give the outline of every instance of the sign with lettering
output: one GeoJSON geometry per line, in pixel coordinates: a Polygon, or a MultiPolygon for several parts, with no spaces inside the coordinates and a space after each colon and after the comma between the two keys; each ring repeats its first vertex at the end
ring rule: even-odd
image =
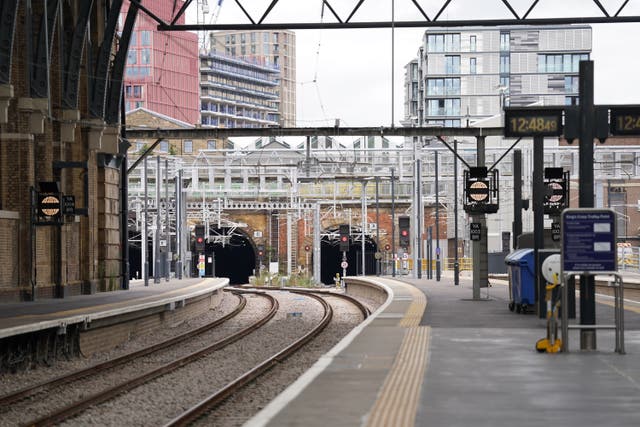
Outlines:
{"type": "Polygon", "coordinates": [[[482,224],[480,223],[470,223],[470,237],[471,241],[480,241],[481,239],[482,224]]]}
{"type": "Polygon", "coordinates": [[[559,108],[505,108],[505,126],[504,131],[506,137],[560,136],[563,130],[562,119],[562,114],[563,110],[559,108]]]}
{"type": "Polygon", "coordinates": [[[627,106],[623,107],[610,107],[610,133],[613,135],[640,135],[640,106],[627,106]]]}
{"type": "Polygon", "coordinates": [[[576,209],[565,209],[561,215],[562,245],[561,255],[562,259],[562,269],[564,273],[613,272],[617,271],[616,231],[615,214],[614,210],[606,209],[580,208],[576,209]]]}

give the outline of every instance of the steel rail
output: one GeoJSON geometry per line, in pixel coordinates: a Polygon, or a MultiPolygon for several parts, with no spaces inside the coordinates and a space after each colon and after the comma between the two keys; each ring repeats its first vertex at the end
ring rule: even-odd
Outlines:
{"type": "Polygon", "coordinates": [[[303,346],[314,338],[328,325],[332,318],[333,314],[333,310],[330,304],[321,297],[310,293],[290,290],[290,292],[309,296],[319,301],[324,307],[325,313],[322,319],[316,327],[287,347],[245,373],[228,384],[218,391],[212,394],[165,425],[165,427],[182,426],[188,425],[212,410],[233,394],[258,377],[296,352],[303,346]]]}
{"type": "Polygon", "coordinates": [[[29,426],[52,426],[80,413],[90,407],[112,399],[127,391],[131,390],[152,380],[167,374],[187,365],[213,352],[221,349],[237,341],[261,327],[274,317],[279,307],[278,301],[270,295],[260,292],[252,292],[270,300],[271,308],[265,316],[249,326],[202,349],[182,357],[125,382],[109,388],[66,406],[41,418],[25,423],[29,426]]]}
{"type": "Polygon", "coordinates": [[[257,287],[249,286],[244,289],[250,288],[253,289],[264,289],[273,290],[286,291],[303,294],[310,293],[314,293],[322,295],[328,295],[347,300],[357,307],[362,314],[365,320],[372,313],[364,304],[354,297],[344,294],[340,294],[333,292],[329,290],[313,289],[304,289],[289,287],[265,286],[257,287]]]}
{"type": "Polygon", "coordinates": [[[218,319],[212,322],[161,342],[104,362],[67,374],[62,375],[50,380],[29,386],[6,395],[0,397],[0,406],[7,409],[10,404],[23,399],[47,391],[59,386],[68,384],[72,382],[113,368],[136,359],[166,348],[201,334],[217,326],[234,317],[242,311],[246,305],[246,299],[241,295],[236,295],[241,299],[233,311],[218,319]]]}

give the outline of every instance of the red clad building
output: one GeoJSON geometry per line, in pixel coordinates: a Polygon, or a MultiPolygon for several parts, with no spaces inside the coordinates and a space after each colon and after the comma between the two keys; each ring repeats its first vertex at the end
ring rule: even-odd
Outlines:
{"type": "MultiPolygon", "coordinates": [[[[197,34],[185,31],[175,32],[161,32],[156,30],[157,22],[152,19],[143,11],[139,11],[130,44],[125,74],[125,107],[127,111],[142,107],[184,122],[195,124],[199,123],[200,117],[198,39],[197,34]]],[[[166,22],[170,22],[175,14],[183,5],[185,1],[160,0],[145,3],[145,7],[166,22]]],[[[120,16],[122,28],[130,2],[124,2],[120,16]]],[[[176,24],[185,24],[184,14],[176,24]]]]}

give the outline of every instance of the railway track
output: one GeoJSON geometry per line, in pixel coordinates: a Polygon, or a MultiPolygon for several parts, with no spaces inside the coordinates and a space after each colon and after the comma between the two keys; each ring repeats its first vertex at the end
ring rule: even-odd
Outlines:
{"type": "MultiPolygon", "coordinates": [[[[270,310],[256,322],[201,349],[184,356],[123,382],[78,400],[61,408],[58,408],[44,416],[30,421],[24,424],[30,426],[49,426],[59,423],[76,415],[90,407],[109,400],[152,380],[175,370],[239,340],[257,329],[269,321],[278,312],[278,303],[276,299],[266,294],[244,291],[237,291],[243,293],[253,293],[268,299],[270,303],[270,310]]],[[[81,378],[92,374],[92,368],[88,368],[81,378]]],[[[243,303],[238,304],[242,307],[240,311],[245,307],[246,300],[242,298],[243,303]]],[[[180,337],[179,342],[183,342],[188,338],[180,337]]],[[[162,345],[161,350],[170,346],[162,345]]],[[[198,335],[191,333],[191,337],[198,335]]],[[[123,361],[120,365],[127,362],[123,361]]]]}
{"type": "MultiPolygon", "coordinates": [[[[110,370],[135,360],[152,354],[178,344],[202,334],[220,325],[239,314],[246,306],[246,298],[239,293],[235,293],[239,298],[239,303],[231,312],[214,321],[200,327],[161,342],[104,362],[79,370],[59,376],[53,379],[38,383],[21,389],[9,394],[0,397],[0,408],[6,409],[13,403],[51,391],[61,386],[70,384],[74,382],[93,375],[110,370]]],[[[0,413],[5,412],[0,409],[0,413]]]]}
{"type": "MultiPolygon", "coordinates": [[[[182,425],[209,413],[234,394],[274,367],[280,364],[314,338],[331,323],[333,312],[331,305],[326,300],[333,298],[345,300],[352,306],[351,315],[358,317],[353,308],[366,318],[370,312],[363,304],[351,297],[322,290],[286,289],[286,293],[280,295],[275,293],[279,298],[289,302],[291,310],[284,316],[285,311],[281,309],[279,318],[285,323],[272,323],[260,336],[271,336],[270,330],[282,328],[286,324],[293,325],[295,331],[292,337],[270,346],[268,351],[263,346],[264,353],[257,349],[249,350],[254,344],[255,338],[248,339],[246,343],[242,338],[269,322],[279,309],[278,300],[262,291],[258,292],[244,288],[236,291],[242,294],[251,294],[270,299],[270,308],[268,313],[250,326],[187,356],[165,363],[156,369],[152,369],[125,381],[119,380],[117,384],[107,387],[97,386],[92,389],[101,391],[88,393],[81,400],[74,397],[83,393],[73,393],[74,399],[71,404],[68,398],[66,402],[55,404],[55,395],[45,393],[54,393],[61,385],[68,385],[64,389],[74,388],[74,382],[121,365],[126,365],[126,359],[156,353],[165,358],[170,352],[165,355],[161,350],[191,337],[197,337],[197,331],[203,331],[214,326],[207,325],[186,334],[127,355],[120,358],[57,378],[49,382],[32,386],[2,397],[3,408],[21,400],[27,400],[17,408],[12,409],[13,414],[32,414],[34,419],[21,425],[45,426],[57,424],[65,421],[82,425],[89,420],[98,419],[101,415],[111,425],[120,425],[109,416],[109,406],[123,404],[130,409],[125,410],[133,420],[136,409],[128,407],[132,396],[130,392],[136,389],[134,395],[153,395],[153,388],[165,383],[164,389],[181,399],[181,393],[172,391],[165,384],[175,384],[176,380],[188,385],[191,384],[188,379],[181,379],[186,372],[176,372],[180,368],[188,366],[187,371],[197,373],[203,364],[215,367],[213,372],[220,372],[220,359],[237,360],[232,354],[240,355],[247,351],[246,355],[256,355],[251,362],[227,372],[226,380],[217,379],[199,390],[176,408],[166,411],[164,416],[158,409],[163,404],[155,402],[151,408],[155,407],[158,418],[153,424],[161,425],[181,412],[193,402],[199,402],[183,414],[176,417],[167,425],[182,425]],[[315,308],[308,313],[303,310],[305,322],[301,323],[297,316],[289,316],[314,301],[317,301],[315,308]],[[33,398],[40,402],[40,410],[18,409],[36,402],[33,398]],[[226,350],[220,353],[210,354],[238,341],[235,350],[226,350]],[[300,298],[286,294],[297,294],[305,297],[300,307],[300,298]],[[246,371],[237,377],[241,369],[246,371]],[[207,390],[218,390],[211,393],[207,390]]],[[[234,312],[246,307],[246,299],[240,295],[241,299],[234,312]]],[[[109,374],[108,381],[113,384],[118,375],[109,374]]],[[[87,383],[83,381],[81,387],[86,388],[95,378],[91,377],[87,383]]],[[[260,314],[268,308],[263,302],[260,314]]],[[[215,324],[223,323],[224,319],[219,319],[215,324]]],[[[231,317],[231,313],[225,316],[225,320],[231,317]]],[[[209,375],[202,372],[205,377],[209,375]]]]}
{"type": "Polygon", "coordinates": [[[280,363],[293,354],[310,341],[322,332],[322,331],[330,322],[333,315],[333,310],[323,297],[310,292],[304,292],[289,290],[289,292],[307,295],[319,301],[324,309],[324,314],[317,326],[310,331],[282,350],[272,355],[261,363],[235,379],[221,389],[213,393],[187,410],[182,414],[169,422],[164,426],[185,426],[190,424],[209,413],[229,397],[260,376],[276,365],[280,363]]]}

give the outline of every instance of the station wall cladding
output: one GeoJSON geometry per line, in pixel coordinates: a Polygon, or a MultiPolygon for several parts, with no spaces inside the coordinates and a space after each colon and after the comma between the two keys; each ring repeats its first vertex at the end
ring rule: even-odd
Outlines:
{"type": "Polygon", "coordinates": [[[90,2],[80,0],[60,2],[33,0],[29,11],[28,2],[5,0],[2,4],[0,22],[0,266],[0,301],[14,301],[56,297],[123,288],[120,197],[122,156],[118,150],[119,114],[122,72],[126,51],[115,40],[120,3],[101,0],[90,2]],[[66,196],[65,208],[37,210],[40,195],[49,194],[61,201],[66,196]]]}

